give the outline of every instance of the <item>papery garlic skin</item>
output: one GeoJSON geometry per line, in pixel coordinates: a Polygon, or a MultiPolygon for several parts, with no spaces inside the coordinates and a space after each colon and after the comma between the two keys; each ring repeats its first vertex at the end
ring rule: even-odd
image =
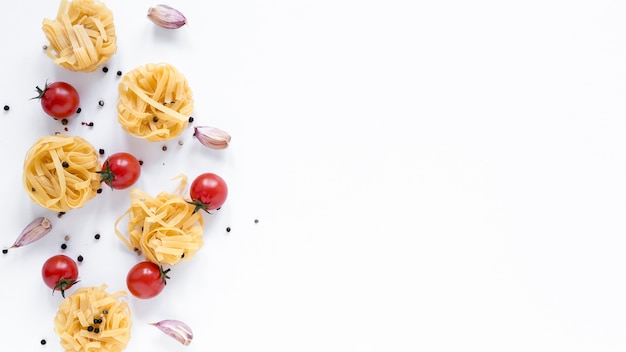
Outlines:
{"type": "Polygon", "coordinates": [[[159,26],[164,28],[171,29],[176,29],[181,27],[187,23],[186,18],[181,12],[167,5],[162,4],[155,6],[148,9],[147,17],[153,22],[159,26]]]}
{"type": "Polygon", "coordinates": [[[220,129],[214,127],[208,126],[198,126],[194,128],[194,135],[202,145],[214,149],[223,149],[227,148],[231,140],[231,136],[226,132],[220,129]]]}
{"type": "Polygon", "coordinates": [[[193,333],[190,327],[182,321],[169,319],[171,320],[163,320],[156,323],[149,324],[155,326],[163,332],[169,336],[175,339],[184,345],[189,345],[193,338],[193,333]]]}
{"type": "Polygon", "coordinates": [[[52,229],[52,223],[48,218],[44,217],[38,217],[26,226],[18,237],[14,243],[10,248],[17,248],[31,243],[40,239],[49,233],[52,229]]]}

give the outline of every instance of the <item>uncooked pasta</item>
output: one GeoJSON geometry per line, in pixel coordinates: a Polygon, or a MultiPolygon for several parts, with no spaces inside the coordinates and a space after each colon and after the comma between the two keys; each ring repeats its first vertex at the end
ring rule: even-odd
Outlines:
{"type": "Polygon", "coordinates": [[[192,92],[185,76],[172,65],[166,63],[142,65],[125,74],[118,87],[119,97],[117,106],[118,114],[118,121],[126,132],[138,137],[151,141],[163,141],[171,139],[179,135],[187,126],[194,107],[192,92]]]}
{"type": "Polygon", "coordinates": [[[100,168],[97,152],[91,144],[81,137],[64,135],[43,136],[36,141],[26,154],[23,170],[23,184],[28,194],[33,201],[43,207],[55,211],[67,211],[81,207],[89,200],[95,197],[100,186],[100,177],[97,172],[100,168]]]}
{"type": "Polygon", "coordinates": [[[91,351],[108,352],[119,352],[125,349],[130,339],[132,323],[130,310],[128,304],[120,298],[126,294],[122,290],[111,294],[106,292],[107,285],[96,287],[87,287],[79,289],[61,301],[59,308],[54,318],[54,329],[60,338],[60,343],[66,352],[87,352],[91,351]]]}
{"type": "MultiPolygon", "coordinates": [[[[194,212],[195,206],[187,202],[181,194],[162,192],[156,196],[152,196],[141,190],[135,188],[130,191],[131,200],[129,209],[116,221],[115,228],[116,234],[129,249],[140,252],[149,261],[162,265],[174,265],[183,260],[191,259],[203,244],[203,218],[201,212],[194,212]],[[118,225],[124,218],[128,218],[127,237],[118,229],[118,225]]],[[[184,186],[186,178],[182,179],[180,190],[184,186]]]]}
{"type": "Polygon", "coordinates": [[[49,42],[46,52],[55,64],[72,71],[89,72],[93,71],[100,65],[108,61],[117,50],[115,26],[112,13],[103,2],[95,0],[62,0],[55,19],[44,19],[42,27],[44,33],[49,42]]]}

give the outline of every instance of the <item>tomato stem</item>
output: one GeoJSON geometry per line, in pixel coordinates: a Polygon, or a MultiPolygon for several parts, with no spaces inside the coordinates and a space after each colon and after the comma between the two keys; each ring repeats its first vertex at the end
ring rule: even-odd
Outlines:
{"type": "Polygon", "coordinates": [[[112,171],[110,167],[108,159],[104,162],[105,168],[104,170],[96,171],[96,173],[100,174],[101,178],[100,182],[102,183],[103,182],[110,186],[112,190],[113,188],[113,180],[115,179],[116,175],[112,171]]]}
{"type": "Polygon", "coordinates": [[[166,284],[167,286],[167,280],[171,278],[167,275],[170,272],[171,268],[169,268],[165,270],[163,270],[163,268],[160,264],[159,266],[160,273],[160,277],[163,281],[165,286],[166,284]]]}
{"type": "Polygon", "coordinates": [[[52,293],[54,294],[54,291],[57,290],[61,291],[62,298],[66,298],[64,294],[66,289],[70,288],[73,285],[79,282],[79,280],[73,279],[66,279],[62,277],[59,280],[53,289],[52,293]]]}
{"type": "Polygon", "coordinates": [[[44,95],[48,88],[49,84],[47,80],[46,81],[44,88],[45,89],[42,89],[38,86],[36,86],[36,90],[38,94],[38,95],[32,98],[31,99],[31,100],[36,99],[42,99],[44,95]]]}
{"type": "Polygon", "coordinates": [[[207,210],[207,207],[210,205],[204,203],[199,200],[194,200],[196,201],[187,201],[187,203],[194,206],[195,207],[192,213],[193,214],[194,214],[199,210],[201,209],[205,211],[206,213],[211,214],[213,214],[207,210]]]}

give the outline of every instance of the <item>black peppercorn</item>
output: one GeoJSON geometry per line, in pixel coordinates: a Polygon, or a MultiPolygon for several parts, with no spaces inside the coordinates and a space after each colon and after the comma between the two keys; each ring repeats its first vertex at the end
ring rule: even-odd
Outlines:
{"type": "Polygon", "coordinates": [[[100,329],[96,327],[95,329],[94,327],[94,333],[99,333],[100,331],[100,329]]]}
{"type": "Polygon", "coordinates": [[[81,113],[82,109],[79,107],[76,112],[77,114],[80,113],[81,113]]]}
{"type": "Polygon", "coordinates": [[[156,116],[154,116],[152,120],[154,121],[152,122],[158,122],[158,117],[156,116]]]}
{"type": "Polygon", "coordinates": [[[100,239],[101,235],[100,237],[100,234],[95,234],[94,238],[97,240],[100,239]]]}
{"type": "Polygon", "coordinates": [[[104,155],[105,154],[105,150],[103,149],[99,149],[99,153],[100,155],[104,155]]]}
{"type": "Polygon", "coordinates": [[[226,229],[227,232],[230,232],[231,230],[230,226],[229,228],[228,226],[226,229]]]}
{"type": "Polygon", "coordinates": [[[84,256],[80,255],[77,257],[77,261],[80,262],[82,262],[84,258],[82,257],[84,256]]]}
{"type": "Polygon", "coordinates": [[[98,103],[98,105],[102,107],[103,105],[104,107],[104,101],[102,100],[101,99],[98,103]]]}
{"type": "Polygon", "coordinates": [[[102,68],[102,71],[105,73],[109,72],[108,71],[108,66],[107,68],[106,66],[102,68]]]}
{"type": "Polygon", "coordinates": [[[64,161],[63,163],[62,161],[62,165],[64,168],[68,168],[69,167],[69,163],[64,161]]]}
{"type": "Polygon", "coordinates": [[[3,254],[7,254],[8,253],[8,249],[3,249],[2,252],[3,254]]]}
{"type": "Polygon", "coordinates": [[[92,326],[88,326],[87,329],[87,331],[91,332],[94,331],[94,327],[92,326]]]}
{"type": "Polygon", "coordinates": [[[67,248],[67,244],[63,243],[62,245],[61,243],[61,249],[65,250],[67,248]]]}
{"type": "Polygon", "coordinates": [[[101,188],[96,191],[98,193],[96,194],[101,194],[102,193],[102,189],[101,188]]]}
{"type": "Polygon", "coordinates": [[[48,342],[44,339],[42,339],[40,342],[41,345],[44,345],[48,342]]]}
{"type": "Polygon", "coordinates": [[[61,121],[62,125],[67,125],[68,124],[68,120],[66,119],[62,119],[61,121]]]}
{"type": "Polygon", "coordinates": [[[7,105],[4,105],[3,109],[5,110],[3,111],[7,111],[11,108],[7,105]]]}
{"type": "Polygon", "coordinates": [[[117,72],[117,76],[121,76],[122,74],[122,72],[118,70],[117,72]]]}
{"type": "Polygon", "coordinates": [[[194,118],[190,116],[188,120],[190,124],[191,123],[194,121],[194,118]]]}

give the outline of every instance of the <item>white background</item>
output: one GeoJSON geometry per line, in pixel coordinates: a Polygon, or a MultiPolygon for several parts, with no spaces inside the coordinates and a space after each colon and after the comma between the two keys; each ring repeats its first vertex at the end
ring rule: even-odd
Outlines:
{"type": "Polygon", "coordinates": [[[12,107],[0,113],[4,128],[1,140],[3,227],[0,246],[9,246],[25,225],[37,216],[50,216],[55,230],[43,240],[1,256],[3,310],[0,314],[0,347],[20,351],[61,351],[51,323],[61,298],[44,286],[39,273],[44,259],[59,252],[65,234],[71,235],[65,254],[86,257],[80,266],[81,286],[107,284],[110,290],[124,290],[127,269],[140,259],[126,250],[115,236],[113,223],[128,207],[128,192],[106,190],[87,205],[60,218],[31,202],[21,185],[23,156],[36,138],[62,130],[61,124],[45,116],[36,101],[29,100],[46,80],[67,80],[80,90],[83,112],[71,119],[68,133],[80,135],[108,153],[130,151],[145,161],[138,187],[151,194],[175,189],[174,176],[183,172],[191,178],[207,170],[222,175],[231,187],[228,201],[220,211],[206,218],[205,245],[191,261],[173,267],[170,283],[159,297],[142,301],[129,297],[134,325],[128,351],[358,351],[623,351],[626,347],[625,220],[626,204],[626,3],[619,1],[510,1],[294,0],[170,1],[190,20],[188,25],[176,31],[161,30],[144,17],[154,1],[106,1],[115,16],[119,50],[107,65],[110,72],[74,73],[55,67],[43,52],[42,18],[56,16],[57,1],[17,1],[4,9],[1,24],[0,104],[12,107]],[[194,126],[209,125],[227,130],[233,138],[230,148],[220,151],[207,150],[191,137],[192,128],[169,143],[148,143],[125,134],[116,122],[117,70],[125,72],[149,62],[170,62],[187,76],[195,96],[194,126]],[[186,348],[147,324],[167,317],[183,320],[195,330],[194,342],[186,348]],[[93,120],[93,129],[80,125],[93,120]]]}

